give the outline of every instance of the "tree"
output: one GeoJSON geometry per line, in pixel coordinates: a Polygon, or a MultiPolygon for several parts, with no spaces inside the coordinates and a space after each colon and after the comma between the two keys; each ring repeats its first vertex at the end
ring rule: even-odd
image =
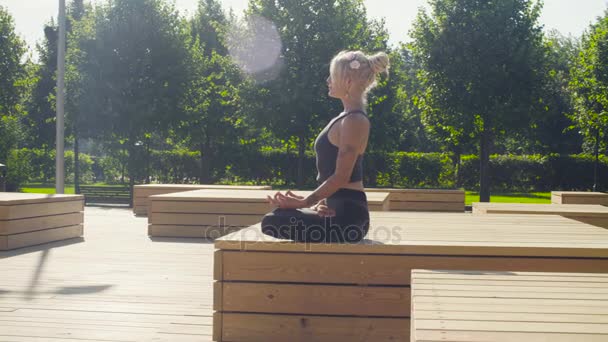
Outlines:
{"type": "Polygon", "coordinates": [[[90,45],[94,35],[94,16],[88,15],[91,11],[91,6],[85,6],[83,0],[73,0],[68,7],[68,22],[66,64],[66,86],[67,90],[66,105],[66,120],[68,128],[67,132],[73,141],[74,153],[74,178],[75,192],[80,194],[80,140],[83,135],[86,135],[82,111],[88,107],[82,102],[85,97],[83,93],[86,83],[87,72],[83,68],[86,64],[87,54],[87,50],[90,45]]]}
{"type": "MultiPolygon", "coordinates": [[[[29,146],[43,149],[47,152],[54,147],[55,141],[55,95],[57,63],[58,29],[53,20],[52,20],[44,26],[44,42],[37,44],[39,59],[35,76],[36,81],[28,106],[28,114],[27,121],[29,142],[29,146]]],[[[44,177],[48,179],[52,176],[54,169],[45,169],[43,172],[44,177]]]]}
{"type": "Polygon", "coordinates": [[[128,171],[131,189],[137,177],[141,176],[141,165],[137,165],[138,155],[138,147],[150,132],[161,132],[179,117],[179,101],[187,79],[185,64],[188,54],[185,42],[188,38],[188,33],[184,24],[174,7],[161,0],[116,0],[99,9],[95,17],[95,31],[94,42],[86,52],[88,57],[83,67],[87,74],[83,101],[90,108],[81,112],[87,114],[86,120],[97,128],[95,135],[109,141],[120,141],[129,155],[128,171]]]}
{"type": "Polygon", "coordinates": [[[586,144],[594,146],[594,153],[596,158],[594,172],[595,178],[593,187],[595,191],[598,186],[598,177],[597,173],[599,160],[599,150],[608,148],[608,10],[603,17],[598,19],[596,23],[592,24],[589,31],[583,35],[581,51],[571,72],[570,88],[572,96],[574,111],[570,116],[583,138],[586,144]]]}
{"type": "Polygon", "coordinates": [[[325,123],[331,114],[339,111],[339,103],[328,98],[326,82],[328,75],[329,63],[334,55],[343,49],[385,50],[387,38],[382,24],[376,25],[367,20],[366,10],[361,0],[326,1],[322,0],[290,1],[284,0],[251,0],[249,4],[249,32],[256,32],[256,15],[269,20],[277,31],[282,43],[279,59],[274,67],[269,70],[270,80],[264,86],[270,101],[265,103],[265,109],[255,117],[259,126],[266,127],[287,146],[291,140],[296,142],[298,157],[296,185],[302,187],[304,179],[303,175],[305,152],[311,146],[312,138],[320,129],[321,124],[325,123]]]}
{"type": "Polygon", "coordinates": [[[201,0],[196,14],[190,23],[191,37],[188,43],[189,52],[188,69],[188,84],[182,98],[182,112],[184,116],[179,122],[178,132],[184,139],[187,144],[200,152],[200,163],[201,167],[199,179],[200,183],[209,183],[217,179],[212,169],[219,170],[222,166],[217,158],[229,145],[238,143],[235,127],[238,95],[238,89],[243,80],[239,70],[228,55],[225,43],[225,35],[228,28],[228,21],[219,2],[215,0],[201,0]]]}
{"type": "Polygon", "coordinates": [[[540,90],[540,102],[537,110],[532,113],[530,126],[519,134],[515,134],[505,142],[504,153],[558,153],[563,154],[578,153],[580,149],[580,138],[576,132],[568,129],[572,121],[565,115],[573,112],[568,89],[568,84],[570,80],[570,70],[574,63],[579,50],[579,43],[577,39],[561,35],[556,31],[551,31],[546,35],[543,43],[544,47],[544,56],[542,66],[542,86],[540,90]]]}
{"type": "Polygon", "coordinates": [[[426,91],[421,103],[426,122],[444,132],[458,145],[469,139],[478,139],[480,160],[480,200],[488,202],[490,197],[489,155],[494,141],[498,135],[526,127],[529,121],[529,114],[538,99],[542,53],[542,29],[538,23],[541,4],[525,0],[483,1],[473,0],[431,0],[432,16],[421,10],[412,32],[414,40],[413,49],[423,66],[422,77],[426,91]]]}
{"type": "Polygon", "coordinates": [[[0,76],[0,119],[0,163],[6,163],[11,150],[17,146],[17,142],[21,139],[20,133],[21,129],[20,122],[23,116],[22,101],[23,97],[22,93],[25,88],[27,74],[25,66],[21,61],[26,51],[24,42],[20,39],[16,33],[13,18],[3,6],[0,6],[0,76]]]}

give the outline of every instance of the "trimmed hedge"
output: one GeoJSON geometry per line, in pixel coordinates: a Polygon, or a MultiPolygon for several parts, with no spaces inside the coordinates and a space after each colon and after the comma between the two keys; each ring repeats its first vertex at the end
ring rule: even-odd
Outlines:
{"type": "MultiPolygon", "coordinates": [[[[415,153],[407,152],[383,153],[372,152],[366,154],[364,161],[364,183],[370,187],[434,188],[464,188],[468,190],[478,190],[479,164],[478,157],[474,155],[463,155],[459,166],[453,165],[449,153],[415,153]]],[[[590,190],[593,184],[594,157],[589,155],[552,155],[491,155],[490,163],[492,191],[503,192],[569,190],[590,190]]],[[[211,174],[214,182],[228,184],[268,184],[278,187],[294,187],[296,182],[298,161],[297,153],[276,150],[266,151],[242,150],[223,153],[212,160],[211,174]]],[[[186,150],[170,151],[152,151],[148,160],[138,157],[138,171],[136,182],[142,182],[145,177],[145,166],[148,162],[152,182],[169,183],[194,183],[198,181],[201,165],[200,153],[186,150]]],[[[9,186],[14,188],[25,182],[33,180],[44,180],[54,168],[54,150],[49,153],[39,150],[22,149],[13,151],[9,160],[9,186]]],[[[82,183],[103,181],[109,183],[120,182],[124,173],[126,156],[121,156],[123,161],[113,157],[92,158],[85,154],[81,154],[82,183]]],[[[317,184],[316,179],[315,156],[307,151],[304,161],[304,188],[314,188],[317,184]]],[[[598,173],[600,190],[606,190],[608,185],[608,156],[601,156],[598,173]]],[[[73,181],[73,152],[67,151],[66,156],[67,181],[73,181]]]]}
{"type": "MultiPolygon", "coordinates": [[[[570,155],[564,156],[555,154],[545,156],[535,155],[516,156],[512,155],[491,155],[490,162],[491,186],[494,191],[542,191],[563,190],[567,191],[574,190],[590,190],[593,184],[594,168],[594,157],[589,155],[570,155]]],[[[479,164],[479,157],[469,155],[462,158],[459,174],[458,184],[468,190],[478,190],[479,164]]],[[[608,186],[608,156],[600,156],[600,164],[598,170],[598,181],[600,189],[606,190],[608,186]]]]}

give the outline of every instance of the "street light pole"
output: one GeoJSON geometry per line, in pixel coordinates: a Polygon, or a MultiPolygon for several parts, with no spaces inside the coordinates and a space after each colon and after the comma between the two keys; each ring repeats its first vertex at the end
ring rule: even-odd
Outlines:
{"type": "Polygon", "coordinates": [[[65,173],[64,169],[65,165],[64,154],[64,120],[65,88],[65,61],[66,39],[66,11],[65,0],[59,0],[59,8],[58,21],[59,29],[57,62],[58,66],[57,71],[57,84],[56,107],[56,194],[63,194],[65,185],[65,173]]]}

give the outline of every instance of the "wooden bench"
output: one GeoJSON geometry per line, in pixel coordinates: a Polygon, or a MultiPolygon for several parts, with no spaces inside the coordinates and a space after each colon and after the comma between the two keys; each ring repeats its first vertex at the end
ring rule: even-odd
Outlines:
{"type": "Polygon", "coordinates": [[[446,342],[537,342],[544,341],[567,342],[608,342],[608,274],[583,274],[549,273],[440,271],[414,270],[412,276],[412,321],[411,342],[441,341],[446,342]]]}
{"type": "MultiPolygon", "coordinates": [[[[266,213],[270,212],[273,208],[267,201],[267,195],[274,195],[277,190],[249,190],[245,191],[229,190],[217,190],[205,189],[176,193],[150,196],[151,209],[149,217],[149,235],[160,237],[193,237],[216,238],[239,229],[258,223],[266,213]]],[[[370,210],[386,210],[388,206],[388,193],[369,193],[368,198],[368,203],[370,210]]],[[[298,194],[305,196],[311,193],[304,191],[294,191],[298,194]]]]}
{"type": "Polygon", "coordinates": [[[133,210],[136,216],[146,216],[148,213],[150,203],[148,197],[155,195],[165,194],[195,190],[208,189],[221,189],[244,190],[266,190],[271,189],[271,186],[242,186],[222,185],[178,184],[148,184],[144,185],[136,185],[134,188],[134,199],[133,210]]]}
{"type": "Polygon", "coordinates": [[[80,193],[84,196],[85,200],[85,204],[89,204],[93,203],[98,204],[131,204],[131,196],[129,187],[121,186],[80,186],[80,193]]]}
{"type": "Polygon", "coordinates": [[[497,215],[475,216],[471,214],[444,213],[372,212],[372,227],[367,240],[358,244],[306,244],[274,239],[261,233],[259,226],[249,227],[216,240],[214,280],[214,341],[254,341],[333,341],[410,341],[410,278],[412,269],[485,270],[531,272],[549,271],[558,272],[608,273],[608,230],[553,215],[497,215]]]}
{"type": "Polygon", "coordinates": [[[554,204],[596,204],[601,205],[608,206],[608,193],[596,192],[585,192],[563,191],[552,191],[551,194],[551,202],[554,204]]]}
{"type": "Polygon", "coordinates": [[[79,237],[83,235],[83,221],[84,199],[82,195],[57,195],[14,193],[1,192],[0,197],[0,251],[13,249],[61,240],[79,237]]]}
{"type": "Polygon", "coordinates": [[[472,205],[474,214],[503,214],[554,215],[558,215],[600,227],[608,228],[608,207],[597,205],[554,204],[533,204],[511,203],[486,203],[476,202],[472,205]]]}
{"type": "Polygon", "coordinates": [[[389,199],[389,210],[394,211],[425,211],[448,212],[464,212],[465,208],[465,191],[461,190],[427,189],[404,189],[382,188],[366,188],[365,191],[369,193],[374,192],[387,192],[390,194],[389,199]]]}

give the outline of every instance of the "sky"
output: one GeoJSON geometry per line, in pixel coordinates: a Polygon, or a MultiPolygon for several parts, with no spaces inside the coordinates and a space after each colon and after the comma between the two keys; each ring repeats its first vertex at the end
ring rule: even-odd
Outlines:
{"type": "MultiPolygon", "coordinates": [[[[556,30],[565,35],[580,36],[597,17],[602,15],[608,6],[608,0],[544,0],[544,8],[540,20],[546,30],[556,30]]],[[[19,35],[24,38],[32,50],[43,37],[43,26],[52,17],[56,17],[58,10],[58,0],[0,0],[0,5],[6,7],[15,19],[16,29],[19,35]]],[[[408,33],[415,18],[419,7],[426,8],[428,0],[365,0],[368,15],[373,18],[385,18],[388,30],[391,36],[390,44],[395,44],[401,41],[409,41],[408,33]]],[[[168,0],[175,2],[177,8],[182,12],[192,14],[196,9],[198,0],[168,0]]],[[[221,0],[225,8],[233,8],[236,13],[241,13],[246,7],[248,0],[221,0]]],[[[95,3],[103,0],[91,0],[95,3]]]]}

